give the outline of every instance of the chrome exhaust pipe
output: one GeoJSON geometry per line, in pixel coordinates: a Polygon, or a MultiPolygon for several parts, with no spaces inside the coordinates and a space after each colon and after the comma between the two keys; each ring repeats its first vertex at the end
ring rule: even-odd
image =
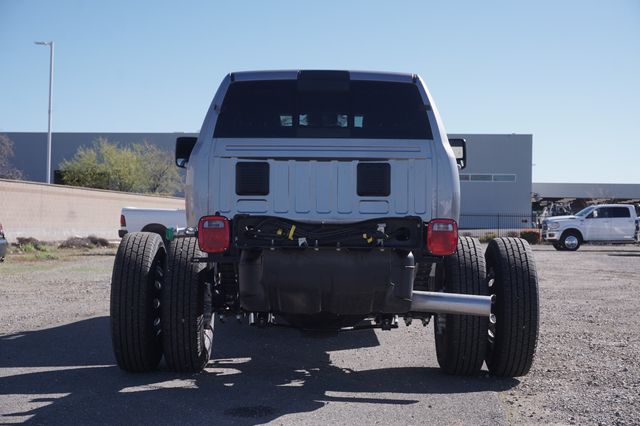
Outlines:
{"type": "Polygon", "coordinates": [[[491,307],[495,296],[485,296],[461,294],[437,292],[417,291],[413,291],[412,296],[411,311],[416,312],[451,314],[461,314],[491,317],[491,307]]]}

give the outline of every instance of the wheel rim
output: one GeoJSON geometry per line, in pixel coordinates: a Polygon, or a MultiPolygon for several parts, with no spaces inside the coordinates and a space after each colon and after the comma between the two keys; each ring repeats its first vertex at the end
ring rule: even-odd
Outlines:
{"type": "Polygon", "coordinates": [[[569,249],[573,249],[577,248],[579,242],[577,237],[573,235],[570,235],[564,238],[564,246],[569,249]]]}
{"type": "Polygon", "coordinates": [[[161,260],[158,256],[154,261],[151,271],[151,288],[149,300],[151,304],[152,314],[151,316],[152,320],[152,326],[153,332],[156,337],[160,336],[162,327],[161,320],[161,291],[164,284],[164,271],[161,260]]]}
{"type": "MultiPolygon", "coordinates": [[[[492,353],[495,345],[496,334],[495,303],[491,307],[491,317],[488,326],[488,332],[487,336],[488,342],[487,350],[490,355],[492,353]]],[[[492,266],[488,266],[487,275],[487,285],[489,294],[495,294],[495,283],[496,277],[494,268],[492,266]]]]}

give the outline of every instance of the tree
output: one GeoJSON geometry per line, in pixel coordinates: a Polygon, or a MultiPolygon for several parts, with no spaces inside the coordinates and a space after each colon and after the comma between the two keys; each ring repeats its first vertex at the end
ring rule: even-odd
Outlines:
{"type": "Polygon", "coordinates": [[[146,142],[134,144],[130,147],[120,147],[115,143],[111,143],[105,138],[98,138],[91,147],[80,147],[72,159],[64,161],[61,165],[62,178],[64,183],[70,185],[129,192],[168,194],[174,195],[181,187],[181,178],[175,167],[170,153],[146,142]]]}
{"type": "Polygon", "coordinates": [[[22,171],[17,169],[11,165],[10,160],[14,155],[13,147],[14,143],[8,136],[4,135],[0,135],[0,178],[9,179],[23,179],[24,175],[22,171]]]}
{"type": "Polygon", "coordinates": [[[146,185],[145,192],[169,194],[175,194],[181,191],[182,187],[182,179],[174,162],[174,157],[172,153],[161,149],[143,140],[143,144],[134,144],[133,149],[142,160],[142,172],[145,177],[146,185]]]}

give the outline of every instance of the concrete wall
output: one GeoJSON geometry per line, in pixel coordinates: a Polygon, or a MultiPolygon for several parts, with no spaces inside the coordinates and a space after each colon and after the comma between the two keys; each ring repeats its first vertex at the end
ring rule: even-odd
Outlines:
{"type": "Polygon", "coordinates": [[[87,236],[92,234],[112,240],[118,239],[120,210],[124,207],[171,208],[184,208],[184,200],[179,198],[149,196],[110,191],[86,189],[63,186],[4,180],[0,179],[0,221],[3,225],[9,241],[14,241],[18,237],[32,237],[46,241],[58,241],[73,236],[87,236]]]}

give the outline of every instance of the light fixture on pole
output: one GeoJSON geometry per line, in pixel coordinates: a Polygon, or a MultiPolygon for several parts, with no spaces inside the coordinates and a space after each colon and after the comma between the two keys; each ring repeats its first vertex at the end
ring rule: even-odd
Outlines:
{"type": "Polygon", "coordinates": [[[48,118],[47,152],[47,169],[46,182],[51,183],[51,150],[52,130],[52,95],[53,75],[54,53],[54,42],[52,41],[44,42],[46,41],[36,41],[35,44],[49,46],[50,50],[50,67],[49,90],[48,118]]]}

